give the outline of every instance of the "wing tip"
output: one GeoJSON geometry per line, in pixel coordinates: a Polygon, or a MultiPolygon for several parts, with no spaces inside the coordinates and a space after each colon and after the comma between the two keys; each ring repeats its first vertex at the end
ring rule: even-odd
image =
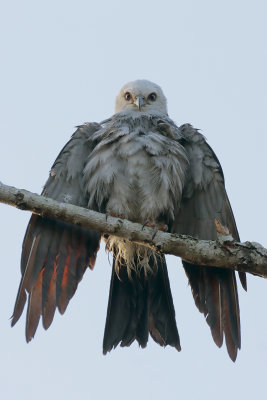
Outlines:
{"type": "Polygon", "coordinates": [[[247,292],[247,284],[246,273],[244,272],[240,272],[239,270],[238,275],[239,275],[239,279],[244,290],[247,292]]]}
{"type": "Polygon", "coordinates": [[[235,362],[237,358],[237,354],[238,352],[236,347],[234,350],[230,351],[228,349],[228,354],[230,358],[232,361],[233,362],[235,362]]]}

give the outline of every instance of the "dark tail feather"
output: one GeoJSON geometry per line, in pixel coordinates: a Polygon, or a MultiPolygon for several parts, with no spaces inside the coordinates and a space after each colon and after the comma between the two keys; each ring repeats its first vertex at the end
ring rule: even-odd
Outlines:
{"type": "Polygon", "coordinates": [[[156,342],[162,346],[170,345],[181,351],[179,337],[175,320],[175,314],[168,276],[165,260],[163,257],[158,257],[157,267],[152,268],[154,272],[145,276],[142,271],[139,275],[133,272],[131,278],[129,278],[125,265],[120,264],[120,274],[119,279],[116,273],[113,264],[108,307],[103,346],[103,353],[105,354],[120,343],[121,346],[130,346],[135,339],[142,348],[146,347],[148,340],[148,331],[156,342]]]}
{"type": "Polygon", "coordinates": [[[169,281],[165,257],[158,257],[157,271],[154,275],[150,277],[149,308],[149,330],[150,334],[155,341],[162,346],[170,345],[174,347],[179,351],[181,350],[180,341],[175,318],[175,311],[169,281]]]}

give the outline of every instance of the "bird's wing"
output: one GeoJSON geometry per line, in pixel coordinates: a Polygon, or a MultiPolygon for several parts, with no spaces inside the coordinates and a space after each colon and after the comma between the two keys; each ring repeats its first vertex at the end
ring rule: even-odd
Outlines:
{"type": "MultiPolygon", "coordinates": [[[[224,227],[228,228],[234,239],[239,240],[239,237],[231,207],[225,190],[223,173],[219,162],[216,156],[201,134],[188,123],[180,127],[184,140],[183,144],[187,152],[189,160],[189,169],[185,184],[181,205],[171,228],[172,232],[186,234],[203,240],[216,240],[217,236],[215,218],[224,227]]],[[[196,306],[205,316],[210,327],[214,341],[220,348],[222,344],[224,332],[228,352],[231,358],[235,360],[238,348],[240,348],[240,326],[238,296],[235,275],[233,271],[209,267],[201,267],[182,261],[189,280],[196,306]]],[[[246,291],[246,274],[239,274],[242,285],[246,291]]]]}
{"type": "MultiPolygon", "coordinates": [[[[78,285],[88,265],[92,270],[94,266],[97,251],[99,247],[100,234],[90,230],[64,222],[32,215],[24,238],[21,259],[21,270],[22,276],[12,318],[12,327],[21,316],[26,302],[28,292],[28,304],[26,326],[26,340],[30,341],[34,335],[41,315],[45,330],[49,327],[53,319],[56,307],[58,307],[60,313],[64,313],[69,301],[74,294],[78,285]]],[[[83,169],[88,155],[92,150],[92,146],[88,140],[92,134],[101,127],[95,123],[90,123],[79,127],[70,140],[61,151],[52,167],[49,178],[44,186],[43,195],[59,201],[87,207],[87,199],[83,189],[83,169]]]]}

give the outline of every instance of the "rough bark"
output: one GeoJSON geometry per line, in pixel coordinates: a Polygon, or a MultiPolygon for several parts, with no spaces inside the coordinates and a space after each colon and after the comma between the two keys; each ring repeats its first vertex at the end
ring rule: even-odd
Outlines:
{"type": "Polygon", "coordinates": [[[0,183],[0,202],[16,207],[22,210],[26,210],[41,216],[58,219],[95,230],[101,233],[111,234],[151,248],[161,253],[176,255],[191,263],[206,266],[213,266],[221,268],[227,268],[250,273],[267,278],[267,249],[255,242],[248,242],[241,243],[235,242],[231,236],[218,234],[218,241],[212,241],[200,240],[184,235],[172,234],[158,231],[155,236],[153,228],[145,227],[142,230],[142,225],[123,219],[109,216],[90,210],[66,203],[60,203],[51,199],[28,191],[23,189],[19,189],[0,183]]]}

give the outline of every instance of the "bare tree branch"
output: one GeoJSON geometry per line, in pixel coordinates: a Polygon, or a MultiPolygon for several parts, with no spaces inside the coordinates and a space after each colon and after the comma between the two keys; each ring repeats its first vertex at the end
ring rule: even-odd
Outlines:
{"type": "Polygon", "coordinates": [[[142,230],[142,225],[123,219],[111,217],[97,212],[66,203],[60,203],[49,198],[32,193],[26,190],[20,189],[5,185],[0,182],[0,202],[16,207],[22,210],[28,210],[35,214],[42,216],[61,220],[95,230],[101,233],[111,234],[151,248],[158,252],[178,256],[191,263],[206,266],[222,267],[251,273],[263,277],[267,278],[267,250],[259,244],[254,242],[239,243],[234,241],[230,235],[227,236],[219,235],[217,241],[212,241],[200,240],[184,235],[166,233],[158,231],[153,240],[153,228],[146,227],[142,230]]]}

